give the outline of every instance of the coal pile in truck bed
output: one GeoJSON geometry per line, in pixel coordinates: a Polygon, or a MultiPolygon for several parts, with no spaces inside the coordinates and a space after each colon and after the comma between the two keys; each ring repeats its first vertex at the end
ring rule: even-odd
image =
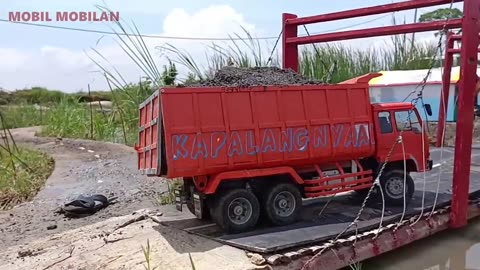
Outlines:
{"type": "Polygon", "coordinates": [[[308,79],[290,69],[285,70],[275,67],[264,67],[244,68],[232,67],[228,66],[218,70],[213,78],[199,83],[197,86],[202,86],[217,87],[221,86],[232,87],[268,86],[291,85],[323,84],[323,82],[308,79]]]}

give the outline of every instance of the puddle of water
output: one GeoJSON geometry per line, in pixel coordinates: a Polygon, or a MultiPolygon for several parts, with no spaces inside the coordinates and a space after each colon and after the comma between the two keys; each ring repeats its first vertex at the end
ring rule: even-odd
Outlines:
{"type": "Polygon", "coordinates": [[[378,270],[376,269],[388,270],[480,270],[480,220],[477,219],[466,227],[461,229],[443,232],[399,249],[370,260],[363,262],[361,270],[378,270]]]}

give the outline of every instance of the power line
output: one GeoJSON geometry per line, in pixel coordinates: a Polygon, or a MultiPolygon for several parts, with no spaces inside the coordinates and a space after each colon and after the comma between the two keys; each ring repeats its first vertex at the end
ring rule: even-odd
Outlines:
{"type": "MultiPolygon", "coordinates": [[[[229,41],[250,39],[257,40],[274,40],[278,38],[276,36],[254,37],[249,38],[235,37],[228,38],[226,37],[187,37],[175,36],[153,35],[137,34],[121,33],[106,31],[90,29],[61,26],[59,26],[27,22],[17,22],[11,21],[4,19],[0,19],[0,22],[10,23],[17,24],[40,27],[64,30],[94,33],[109,35],[134,36],[139,36],[143,38],[171,39],[176,40],[192,40],[215,41],[229,41]]],[[[377,18],[365,21],[360,23],[354,24],[348,26],[315,33],[311,34],[313,35],[320,34],[342,30],[362,25],[382,19],[391,15],[387,14],[377,18]]]]}
{"type": "MultiPolygon", "coordinates": [[[[243,38],[225,38],[203,37],[189,37],[171,36],[151,35],[139,34],[119,33],[107,31],[97,30],[92,29],[78,28],[61,26],[57,26],[45,24],[32,23],[26,22],[15,22],[4,19],[0,19],[0,22],[4,22],[18,24],[41,27],[66,30],[75,31],[94,33],[111,35],[134,36],[140,36],[144,38],[152,38],[167,39],[190,40],[240,40],[243,38]]],[[[277,37],[259,37],[253,39],[274,39],[277,37]]]]}

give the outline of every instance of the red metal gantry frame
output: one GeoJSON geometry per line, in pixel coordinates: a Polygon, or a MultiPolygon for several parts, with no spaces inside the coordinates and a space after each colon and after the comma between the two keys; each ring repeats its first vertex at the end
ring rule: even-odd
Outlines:
{"type": "MultiPolygon", "coordinates": [[[[461,54],[461,49],[455,49],[454,47],[455,41],[459,41],[463,39],[461,35],[456,35],[452,32],[449,31],[447,34],[447,40],[446,44],[444,68],[442,87],[442,92],[440,104],[439,111],[438,127],[436,135],[436,147],[440,147],[444,139],[444,128],[446,124],[446,113],[448,110],[448,104],[451,81],[451,70],[453,63],[453,54],[461,54]]],[[[480,53],[480,46],[477,51],[480,53]]]]}
{"type": "MultiPolygon", "coordinates": [[[[283,68],[290,68],[298,72],[298,45],[362,38],[431,31],[446,29],[462,28],[463,33],[461,37],[461,63],[459,89],[458,116],[455,148],[453,182],[453,193],[450,216],[450,227],[455,228],[461,227],[467,224],[467,214],[472,142],[474,90],[476,84],[477,56],[477,51],[479,46],[480,16],[480,0],[413,0],[403,2],[350,10],[314,16],[299,18],[293,14],[283,14],[283,25],[282,54],[283,68]],[[463,2],[464,15],[462,19],[453,19],[441,21],[407,24],[347,31],[298,37],[298,26],[303,25],[352,18],[427,7],[449,4],[452,2],[463,2]]],[[[448,70],[450,72],[451,64],[448,70]]]]}

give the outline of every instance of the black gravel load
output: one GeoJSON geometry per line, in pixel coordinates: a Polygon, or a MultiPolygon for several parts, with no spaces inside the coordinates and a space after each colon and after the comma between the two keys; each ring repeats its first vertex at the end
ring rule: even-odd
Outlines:
{"type": "Polygon", "coordinates": [[[232,87],[267,86],[291,85],[324,84],[323,82],[309,79],[290,69],[286,69],[286,70],[275,67],[264,67],[242,68],[227,66],[217,71],[213,78],[199,83],[195,86],[204,86],[217,87],[221,86],[232,87]]]}

